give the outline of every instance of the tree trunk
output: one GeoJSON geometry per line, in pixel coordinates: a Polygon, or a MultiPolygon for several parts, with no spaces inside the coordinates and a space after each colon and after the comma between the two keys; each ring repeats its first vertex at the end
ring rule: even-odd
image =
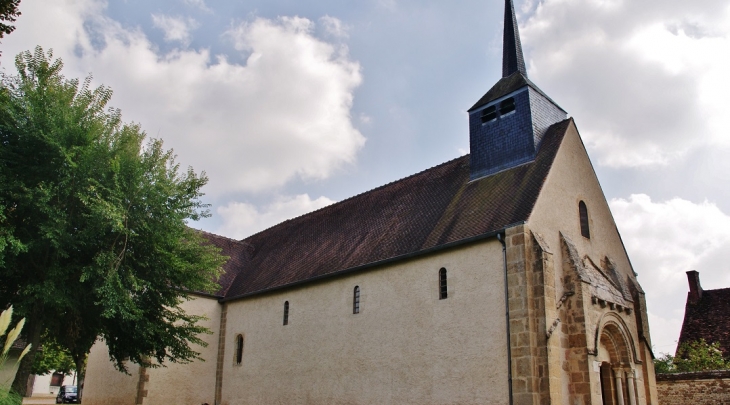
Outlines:
{"type": "Polygon", "coordinates": [[[32,344],[31,349],[21,361],[12,384],[11,389],[23,397],[29,396],[28,387],[28,383],[32,367],[37,351],[40,346],[41,334],[43,328],[40,319],[40,310],[34,309],[33,313],[26,318],[26,336],[28,340],[26,343],[32,344]]]}
{"type": "Polygon", "coordinates": [[[75,356],[74,358],[76,370],[77,383],[76,381],[77,389],[77,394],[79,403],[81,403],[83,392],[85,377],[86,356],[85,355],[79,358],[75,356]]]}

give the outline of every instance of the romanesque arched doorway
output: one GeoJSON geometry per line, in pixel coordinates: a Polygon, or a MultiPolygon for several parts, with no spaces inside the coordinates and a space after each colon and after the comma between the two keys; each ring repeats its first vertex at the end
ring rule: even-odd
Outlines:
{"type": "Polygon", "coordinates": [[[620,325],[612,322],[607,322],[602,329],[598,342],[598,361],[600,361],[600,382],[603,405],[637,405],[636,397],[635,372],[632,364],[631,355],[627,338],[620,325]]]}

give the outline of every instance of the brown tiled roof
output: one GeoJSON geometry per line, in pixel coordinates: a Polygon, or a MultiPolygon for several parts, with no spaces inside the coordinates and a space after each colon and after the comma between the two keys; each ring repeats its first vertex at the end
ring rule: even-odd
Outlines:
{"type": "Polygon", "coordinates": [[[411,176],[282,223],[237,242],[217,235],[206,234],[213,243],[224,249],[223,253],[231,257],[221,282],[221,292],[229,299],[257,293],[426,251],[462,241],[493,234],[509,225],[526,221],[529,217],[565,133],[572,120],[568,119],[553,125],[546,133],[535,161],[471,182],[468,155],[453,160],[411,176]]]}
{"type": "Polygon", "coordinates": [[[690,342],[704,339],[708,343],[719,342],[724,355],[726,358],[730,357],[730,287],[725,289],[703,290],[702,295],[698,302],[693,304],[688,300],[685,309],[685,315],[678,343],[680,345],[686,342],[690,342]]]}
{"type": "Polygon", "coordinates": [[[247,261],[247,255],[251,252],[250,246],[247,242],[235,240],[225,237],[202,231],[200,231],[207,240],[213,245],[221,249],[221,255],[230,257],[223,266],[223,272],[218,281],[220,288],[214,295],[223,297],[238,273],[244,268],[247,261]]]}

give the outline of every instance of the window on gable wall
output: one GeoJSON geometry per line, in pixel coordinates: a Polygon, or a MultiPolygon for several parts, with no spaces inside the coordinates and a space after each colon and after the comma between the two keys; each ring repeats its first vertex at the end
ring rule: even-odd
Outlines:
{"type": "Polygon", "coordinates": [[[288,325],[289,315],[289,302],[287,301],[285,301],[284,306],[283,325],[288,325]]]}
{"type": "Polygon", "coordinates": [[[440,299],[445,299],[448,297],[447,278],[447,272],[445,268],[441,268],[439,272],[439,295],[440,299]]]}
{"type": "Polygon", "coordinates": [[[586,238],[590,239],[590,235],[589,222],[586,204],[582,200],[579,203],[579,213],[580,221],[581,235],[586,238]]]}
{"type": "Polygon", "coordinates": [[[244,341],[243,337],[240,333],[236,338],[236,365],[241,365],[242,361],[242,360],[244,341]]]}
{"type": "Polygon", "coordinates": [[[360,312],[360,290],[359,286],[355,286],[353,294],[353,314],[359,314],[360,312]]]}

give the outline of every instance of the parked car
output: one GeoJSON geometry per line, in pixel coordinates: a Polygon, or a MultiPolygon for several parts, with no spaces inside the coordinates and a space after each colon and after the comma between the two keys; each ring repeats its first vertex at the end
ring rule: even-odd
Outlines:
{"type": "Polygon", "coordinates": [[[78,398],[77,390],[77,386],[73,385],[65,385],[61,386],[56,398],[56,403],[58,404],[75,403],[79,403],[78,398]]]}

